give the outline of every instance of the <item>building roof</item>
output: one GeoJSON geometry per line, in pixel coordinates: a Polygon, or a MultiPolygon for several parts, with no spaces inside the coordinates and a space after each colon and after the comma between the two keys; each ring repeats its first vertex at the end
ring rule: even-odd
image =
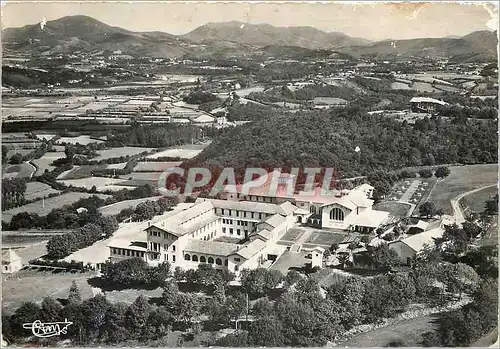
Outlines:
{"type": "Polygon", "coordinates": [[[447,105],[449,104],[443,101],[428,97],[413,97],[410,101],[410,103],[433,103],[443,105],[447,105]]]}
{"type": "Polygon", "coordinates": [[[193,122],[202,123],[208,123],[216,121],[214,120],[216,119],[210,116],[205,114],[202,114],[197,117],[193,119],[193,122]]]}
{"type": "Polygon", "coordinates": [[[237,254],[242,257],[248,260],[249,259],[266,247],[266,242],[263,241],[259,239],[255,239],[243,247],[233,253],[233,254],[237,254]]]}
{"type": "Polygon", "coordinates": [[[414,228],[422,229],[424,231],[426,230],[429,225],[430,224],[424,221],[420,220],[417,223],[408,227],[409,229],[414,228]]]}
{"type": "Polygon", "coordinates": [[[298,208],[290,202],[288,201],[285,202],[279,205],[279,211],[281,211],[282,212],[277,212],[285,216],[287,216],[291,214],[297,210],[298,208]]]}
{"type": "Polygon", "coordinates": [[[353,225],[357,225],[376,228],[380,226],[389,216],[389,212],[373,210],[368,210],[363,212],[358,215],[354,215],[351,222],[353,225]]]}
{"type": "Polygon", "coordinates": [[[274,204],[268,203],[264,203],[248,201],[235,201],[225,200],[209,199],[215,208],[220,208],[253,212],[258,212],[271,214],[275,214],[279,212],[281,206],[274,204]]]}
{"type": "Polygon", "coordinates": [[[21,256],[20,258],[13,250],[9,249],[7,250],[2,252],[2,262],[7,263],[15,262],[16,261],[21,260],[21,256]]]}
{"type": "Polygon", "coordinates": [[[225,257],[230,255],[239,248],[241,248],[241,245],[230,243],[215,241],[207,241],[195,239],[189,239],[187,244],[185,248],[184,247],[184,252],[188,252],[202,254],[221,256],[225,257]]]}
{"type": "Polygon", "coordinates": [[[119,248],[138,251],[142,251],[146,252],[147,250],[147,242],[139,241],[131,241],[127,239],[123,239],[117,238],[116,239],[112,239],[108,244],[107,246],[111,248],[119,248]]]}
{"type": "Polygon", "coordinates": [[[270,217],[266,219],[263,223],[266,223],[272,227],[275,228],[282,224],[286,219],[286,218],[279,214],[275,214],[270,217]]]}
{"type": "Polygon", "coordinates": [[[399,241],[407,245],[416,252],[423,250],[426,245],[433,245],[435,239],[443,237],[444,230],[441,226],[437,227],[437,228],[413,235],[399,241]]]}

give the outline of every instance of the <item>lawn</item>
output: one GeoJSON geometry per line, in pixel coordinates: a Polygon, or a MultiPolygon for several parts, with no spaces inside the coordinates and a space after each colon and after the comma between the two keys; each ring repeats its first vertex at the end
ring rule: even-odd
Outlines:
{"type": "Polygon", "coordinates": [[[120,175],[120,178],[124,180],[144,180],[152,182],[157,182],[161,174],[160,172],[132,172],[132,173],[124,175],[120,175]]]}
{"type": "MultiPolygon", "coordinates": [[[[18,207],[11,209],[2,212],[2,219],[9,223],[13,216],[19,213],[25,212],[32,213],[36,213],[41,216],[47,215],[52,209],[59,208],[63,207],[65,205],[69,205],[83,198],[87,198],[93,196],[93,194],[74,192],[69,192],[56,197],[48,198],[44,200],[44,204],[41,200],[18,207]]],[[[98,194],[98,196],[104,199],[110,196],[107,195],[98,194]]]]}
{"type": "Polygon", "coordinates": [[[41,302],[46,296],[50,296],[55,299],[60,298],[67,298],[69,293],[69,288],[74,280],[79,288],[83,299],[94,297],[91,288],[86,281],[93,274],[72,273],[66,272],[57,274],[52,272],[32,271],[21,271],[12,277],[4,278],[2,284],[3,297],[2,302],[2,308],[4,312],[11,313],[24,302],[30,301],[41,302]]]}
{"type": "Polygon", "coordinates": [[[95,186],[97,191],[105,191],[110,190],[117,191],[123,189],[127,189],[131,190],[135,187],[126,186],[122,186],[121,184],[123,180],[122,179],[118,179],[106,177],[89,177],[87,178],[76,179],[68,180],[60,180],[59,182],[64,184],[68,186],[79,187],[90,189],[95,186]]]}
{"type": "Polygon", "coordinates": [[[86,145],[92,143],[101,143],[104,141],[95,139],[91,139],[91,137],[87,135],[81,135],[83,136],[73,137],[61,137],[61,138],[57,140],[56,144],[66,144],[64,143],[76,144],[78,143],[82,145],[86,145]]]}
{"type": "Polygon", "coordinates": [[[435,328],[434,322],[436,318],[432,316],[425,316],[404,321],[398,324],[388,326],[360,334],[345,342],[338,344],[343,347],[386,347],[392,342],[397,342],[401,344],[397,346],[414,347],[421,347],[422,334],[426,332],[431,331],[435,328]]]}
{"type": "Polygon", "coordinates": [[[327,288],[332,285],[345,280],[348,276],[339,271],[335,269],[329,268],[324,268],[311,275],[311,278],[319,283],[320,286],[327,288]]]}
{"type": "Polygon", "coordinates": [[[475,212],[480,212],[484,211],[485,207],[485,202],[490,199],[492,199],[498,192],[498,188],[495,186],[491,186],[493,187],[486,188],[477,192],[468,195],[463,197],[461,201],[461,204],[475,212]]]}
{"type": "Polygon", "coordinates": [[[36,199],[38,199],[43,197],[47,197],[51,194],[59,193],[61,191],[54,189],[45,183],[37,182],[27,182],[26,185],[25,199],[30,201],[36,199]]]}
{"type": "Polygon", "coordinates": [[[450,200],[465,192],[485,186],[495,184],[498,180],[498,164],[484,164],[485,165],[450,166],[451,174],[443,180],[437,182],[427,201],[435,203],[437,207],[443,208],[446,214],[452,214],[453,212],[451,205],[450,200]]]}
{"type": "Polygon", "coordinates": [[[280,239],[284,241],[289,241],[294,242],[306,231],[302,229],[293,228],[289,230],[285,233],[285,235],[280,239]]]}
{"type": "Polygon", "coordinates": [[[33,159],[32,162],[37,168],[35,175],[38,176],[42,175],[45,171],[46,169],[49,171],[53,170],[55,167],[51,165],[52,162],[56,160],[61,158],[65,158],[66,156],[64,152],[46,152],[41,158],[37,159],[33,159]]]}
{"type": "Polygon", "coordinates": [[[147,158],[155,159],[161,157],[169,157],[174,158],[178,157],[182,159],[189,159],[194,157],[200,153],[207,145],[186,145],[178,147],[167,149],[163,151],[147,156],[147,158]]]}
{"type": "Polygon", "coordinates": [[[105,163],[104,165],[89,165],[75,166],[69,171],[68,171],[63,175],[58,176],[58,179],[61,178],[65,180],[69,180],[84,179],[92,176],[92,171],[97,170],[102,170],[106,168],[106,167],[105,163]]]}
{"type": "Polygon", "coordinates": [[[113,148],[97,151],[99,155],[91,160],[99,161],[114,158],[137,155],[146,152],[150,152],[155,148],[135,147],[116,147],[118,148],[113,148]]]}
{"type": "Polygon", "coordinates": [[[373,209],[376,210],[381,211],[388,212],[394,217],[397,219],[405,217],[408,212],[410,208],[410,205],[393,201],[384,201],[386,202],[381,202],[373,206],[373,209]]]}
{"type": "Polygon", "coordinates": [[[303,251],[296,253],[288,251],[285,251],[278,259],[275,264],[271,268],[272,270],[276,270],[280,271],[283,275],[287,274],[289,270],[298,269],[303,268],[306,264],[311,262],[311,260],[304,257],[310,252],[303,251]]]}

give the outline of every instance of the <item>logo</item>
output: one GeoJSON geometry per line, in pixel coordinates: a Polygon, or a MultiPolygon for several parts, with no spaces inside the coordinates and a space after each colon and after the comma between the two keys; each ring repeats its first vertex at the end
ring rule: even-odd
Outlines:
{"type": "Polygon", "coordinates": [[[37,320],[32,323],[27,323],[23,324],[23,329],[30,329],[34,336],[41,338],[46,338],[56,336],[63,334],[67,334],[67,328],[74,323],[70,321],[69,322],[66,318],[64,322],[59,322],[43,323],[39,320],[37,320]]]}

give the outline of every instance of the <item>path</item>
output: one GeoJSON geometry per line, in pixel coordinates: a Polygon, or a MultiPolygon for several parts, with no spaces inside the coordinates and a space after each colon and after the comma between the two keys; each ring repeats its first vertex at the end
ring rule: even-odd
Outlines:
{"type": "Polygon", "coordinates": [[[400,198],[398,201],[402,203],[410,203],[409,200],[416,190],[417,189],[421,182],[420,180],[413,180],[410,185],[405,192],[400,198]]]}
{"type": "Polygon", "coordinates": [[[451,200],[451,204],[454,213],[453,218],[455,222],[455,223],[460,224],[466,221],[462,210],[460,206],[460,200],[464,197],[482,190],[492,187],[497,186],[497,184],[491,184],[493,185],[488,185],[463,193],[451,200]]]}

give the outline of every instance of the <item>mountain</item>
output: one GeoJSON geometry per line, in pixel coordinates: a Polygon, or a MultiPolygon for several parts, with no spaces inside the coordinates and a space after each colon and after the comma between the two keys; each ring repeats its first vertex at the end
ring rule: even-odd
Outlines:
{"type": "Polygon", "coordinates": [[[180,57],[186,52],[176,36],[161,32],[133,32],[117,27],[110,26],[87,16],[69,16],[47,22],[42,28],[41,24],[29,25],[19,28],[7,28],[2,31],[2,43],[9,50],[36,52],[59,53],[81,50],[85,51],[96,50],[122,50],[123,53],[157,57],[180,57]]]}
{"type": "Polygon", "coordinates": [[[430,57],[436,58],[441,57],[482,57],[482,59],[495,59],[497,52],[497,36],[496,32],[486,31],[478,31],[459,38],[424,38],[404,40],[386,40],[373,43],[374,44],[360,46],[360,45],[345,47],[339,51],[357,56],[374,55],[390,55],[407,56],[430,57]]]}
{"type": "Polygon", "coordinates": [[[328,33],[312,27],[296,26],[298,27],[277,27],[267,24],[251,24],[233,21],[232,22],[214,23],[209,23],[199,27],[180,37],[195,43],[211,43],[219,41],[226,41],[257,46],[268,46],[272,45],[283,46],[293,46],[311,49],[332,49],[344,46],[355,45],[362,45],[371,42],[364,39],[350,37],[341,33],[328,33]]]}

